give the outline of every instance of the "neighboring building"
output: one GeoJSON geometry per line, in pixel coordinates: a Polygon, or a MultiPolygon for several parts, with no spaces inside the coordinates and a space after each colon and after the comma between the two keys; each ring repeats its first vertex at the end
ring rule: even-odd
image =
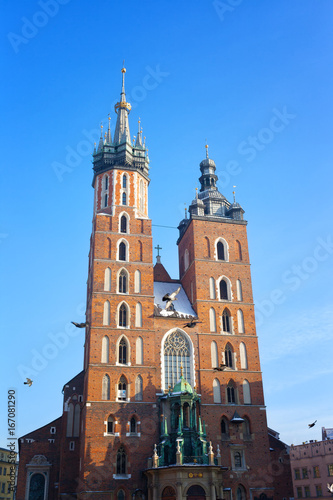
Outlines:
{"type": "Polygon", "coordinates": [[[189,216],[180,222],[178,239],[180,280],[171,279],[159,256],[154,267],[151,221],[148,217],[149,160],[140,125],[135,141],[131,142],[128,117],[131,106],[126,100],[123,69],[121,100],[116,104],[117,120],[112,140],[110,126],[94,152],[94,208],[88,272],[84,371],[64,387],[64,415],[50,424],[21,438],[18,500],[37,498],[41,500],[63,498],[129,500],[212,500],[279,499],[274,490],[275,482],[267,426],[255,322],[246,228],[247,223],[243,218],[244,211],[237,202],[230,203],[218,190],[215,162],[207,156],[200,164],[200,188],[189,208],[189,216]],[[173,295],[168,307],[164,299],[167,294],[173,295]]]}
{"type": "Polygon", "coordinates": [[[270,469],[270,473],[273,479],[274,493],[274,498],[285,500],[290,500],[293,496],[293,485],[290,462],[290,447],[284,443],[279,439],[279,433],[269,428],[268,427],[268,432],[270,447],[270,456],[271,460],[270,469]]]}
{"type": "Polygon", "coordinates": [[[17,470],[18,466],[17,459],[17,452],[12,452],[7,448],[0,448],[0,500],[15,500],[15,493],[17,477],[17,470]]]}
{"type": "Polygon", "coordinates": [[[333,439],[333,428],[328,428],[322,427],[322,440],[331,439],[333,439]]]}
{"type": "Polygon", "coordinates": [[[290,451],[290,456],[294,493],[295,498],[328,498],[333,496],[326,486],[333,484],[333,440],[326,440],[324,441],[312,441],[295,446],[291,444],[290,451]]]}

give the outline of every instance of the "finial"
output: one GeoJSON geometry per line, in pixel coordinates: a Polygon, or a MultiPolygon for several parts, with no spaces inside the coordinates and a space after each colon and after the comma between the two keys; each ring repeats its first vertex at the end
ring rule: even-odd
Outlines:
{"type": "Polygon", "coordinates": [[[181,364],[180,368],[181,372],[181,377],[183,377],[183,367],[181,364]]]}
{"type": "Polygon", "coordinates": [[[101,129],[101,136],[102,138],[103,126],[102,121],[100,127],[101,129]]]}
{"type": "Polygon", "coordinates": [[[206,142],[206,146],[205,144],[206,152],[206,157],[208,160],[209,156],[208,149],[209,147],[207,143],[207,139],[206,142]]]}
{"type": "Polygon", "coordinates": [[[126,71],[125,64],[125,60],[123,60],[123,68],[121,70],[122,73],[125,73],[126,71]]]}
{"type": "Polygon", "coordinates": [[[187,210],[186,203],[184,204],[185,206],[185,219],[187,219],[187,210]]]}
{"type": "Polygon", "coordinates": [[[198,199],[198,188],[197,187],[195,188],[196,192],[196,199],[198,199]]]}
{"type": "MultiPolygon", "coordinates": [[[[235,191],[234,189],[233,194],[234,204],[236,202],[235,195],[235,191]]],[[[236,187],[234,184],[233,188],[235,189],[236,187]]]]}
{"type": "Polygon", "coordinates": [[[136,136],[133,136],[133,145],[134,147],[135,143],[136,136]]]}
{"type": "Polygon", "coordinates": [[[138,125],[138,131],[139,135],[141,131],[140,129],[140,125],[141,121],[140,122],[140,118],[139,116],[138,125]]]}

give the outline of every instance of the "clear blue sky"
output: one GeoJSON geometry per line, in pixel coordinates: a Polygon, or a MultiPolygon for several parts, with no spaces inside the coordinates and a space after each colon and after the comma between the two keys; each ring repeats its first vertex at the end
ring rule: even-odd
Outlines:
{"type": "MultiPolygon", "coordinates": [[[[24,434],[60,416],[62,409],[62,386],[82,369],[84,333],[68,329],[71,320],[84,320],[88,256],[93,202],[91,155],[93,138],[99,132],[100,121],[106,125],[109,112],[115,125],[114,102],[119,99],[122,62],[125,58],[127,98],[134,105],[130,116],[131,136],[135,135],[140,116],[151,159],[149,209],[153,224],[176,227],[195,194],[206,138],[211,158],[216,161],[220,192],[232,200],[233,184],[247,219],[254,295],[257,307],[258,331],[268,422],[288,444],[321,438],[320,426],[333,426],[331,393],[333,324],[332,293],[333,233],[332,226],[333,6],[331,0],[241,0],[209,1],[121,0],[91,2],[75,0],[19,1],[2,4],[1,49],[1,103],[2,175],[0,244],[2,273],[1,288],[2,369],[1,398],[1,446],[6,446],[6,412],[7,390],[13,386],[17,391],[17,435],[24,434]],[[31,369],[40,357],[32,388],[23,385],[22,374],[26,368],[31,369]],[[317,426],[308,431],[307,424],[317,418],[317,426]]],[[[154,227],[154,244],[162,246],[162,261],[173,278],[178,278],[176,229],[154,227]]]]}

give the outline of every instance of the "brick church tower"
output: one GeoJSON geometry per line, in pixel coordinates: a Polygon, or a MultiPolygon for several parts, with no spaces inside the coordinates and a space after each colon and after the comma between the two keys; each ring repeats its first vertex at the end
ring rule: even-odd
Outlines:
{"type": "Polygon", "coordinates": [[[131,142],[128,116],[131,109],[125,94],[125,68],[123,68],[121,97],[115,108],[117,120],[113,137],[109,126],[93,155],[94,212],[90,247],[83,370],[64,386],[64,408],[62,417],[20,439],[20,463],[17,500],[89,499],[134,500],[264,500],[278,498],[274,492],[275,477],[283,475],[281,462],[271,462],[255,323],[246,226],[241,206],[234,199],[232,204],[218,191],[215,162],[207,156],[200,164],[200,188],[189,208],[189,217],[180,221],[178,238],[180,279],[171,279],[160,258],[153,265],[151,223],[148,212],[149,159],[140,124],[136,138],[131,142]]]}

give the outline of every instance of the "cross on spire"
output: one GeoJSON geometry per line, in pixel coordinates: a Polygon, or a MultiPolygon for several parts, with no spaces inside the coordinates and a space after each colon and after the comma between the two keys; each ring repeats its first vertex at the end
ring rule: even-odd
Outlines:
{"type": "Polygon", "coordinates": [[[157,247],[154,248],[157,249],[158,253],[157,252],[157,257],[160,257],[159,253],[159,249],[160,250],[163,248],[159,246],[159,245],[158,243],[157,247]]]}

